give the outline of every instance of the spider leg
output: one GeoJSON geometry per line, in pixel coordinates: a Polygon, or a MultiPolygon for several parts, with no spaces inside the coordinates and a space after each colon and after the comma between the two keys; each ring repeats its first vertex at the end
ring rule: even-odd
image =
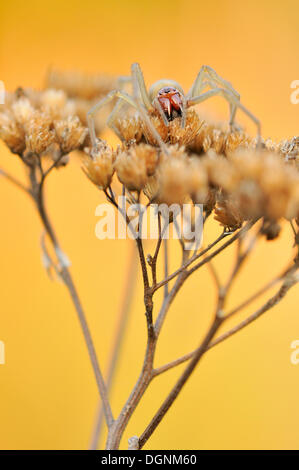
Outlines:
{"type": "Polygon", "coordinates": [[[146,88],[142,71],[140,66],[138,63],[134,63],[131,67],[132,75],[133,88],[135,92],[141,96],[142,101],[144,105],[148,111],[152,109],[152,105],[146,88]]]}
{"type": "Polygon", "coordinates": [[[87,121],[91,139],[92,145],[95,146],[96,144],[96,138],[94,118],[95,115],[99,110],[101,108],[107,104],[115,98],[119,98],[136,108],[136,104],[133,98],[129,95],[123,91],[119,90],[113,90],[107,94],[104,98],[97,103],[88,111],[87,116],[87,121]]]}
{"type": "Polygon", "coordinates": [[[143,120],[151,134],[156,140],[161,149],[166,153],[168,153],[167,148],[160,135],[154,126],[150,118],[149,111],[153,109],[153,107],[151,103],[146,89],[142,72],[138,63],[134,63],[131,68],[132,72],[133,92],[134,97],[138,111],[143,120]]]}
{"type": "Polygon", "coordinates": [[[182,100],[183,104],[182,109],[181,124],[181,128],[183,129],[185,128],[186,120],[186,116],[187,102],[186,98],[182,95],[182,100]]]}
{"type": "MultiPolygon", "coordinates": [[[[231,83],[219,76],[215,70],[211,66],[203,65],[200,70],[190,90],[187,95],[187,99],[193,98],[200,95],[205,88],[209,85],[212,89],[221,87],[229,92],[240,102],[240,95],[234,88],[231,83]]],[[[230,118],[229,123],[231,127],[233,126],[237,108],[235,104],[229,102],[230,108],[230,118]]]]}
{"type": "Polygon", "coordinates": [[[240,108],[255,124],[257,128],[257,145],[259,146],[261,142],[261,126],[260,122],[241,102],[231,93],[229,91],[222,88],[215,88],[208,91],[196,97],[190,98],[187,102],[188,107],[193,106],[202,102],[214,96],[223,96],[227,100],[231,107],[236,108],[240,108]]]}
{"type": "Polygon", "coordinates": [[[119,115],[122,109],[126,103],[123,99],[119,98],[116,103],[114,107],[107,120],[107,123],[108,127],[112,129],[117,136],[122,142],[125,140],[115,123],[117,118],[119,115]]]}
{"type": "MultiPolygon", "coordinates": [[[[118,128],[115,124],[117,117],[120,113],[121,109],[123,108],[125,104],[128,104],[121,98],[119,98],[116,103],[114,107],[108,117],[107,122],[108,127],[112,129],[113,131],[123,143],[124,139],[121,133],[118,128]]],[[[132,77],[130,76],[122,76],[122,75],[118,77],[117,82],[117,89],[121,91],[125,90],[124,89],[124,86],[129,83],[132,83],[132,77]]]]}
{"type": "Polygon", "coordinates": [[[187,95],[187,99],[200,95],[203,89],[208,83],[203,81],[206,79],[210,82],[215,82],[218,86],[223,88],[229,91],[238,99],[240,99],[240,94],[233,88],[232,84],[218,75],[214,69],[207,65],[203,65],[200,70],[190,90],[187,95]]]}
{"type": "Polygon", "coordinates": [[[117,89],[123,90],[124,85],[128,83],[132,83],[132,77],[130,76],[122,76],[122,75],[117,78],[117,89]]]}

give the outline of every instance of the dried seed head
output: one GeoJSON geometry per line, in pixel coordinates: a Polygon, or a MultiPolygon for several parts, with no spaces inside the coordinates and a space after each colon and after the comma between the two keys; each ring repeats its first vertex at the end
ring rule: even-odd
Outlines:
{"type": "Polygon", "coordinates": [[[150,176],[154,173],[158,160],[158,156],[157,149],[147,144],[138,144],[140,145],[133,146],[127,150],[120,151],[116,159],[115,166],[118,178],[129,190],[135,190],[139,191],[144,188],[150,176]]]}
{"type": "Polygon", "coordinates": [[[237,177],[236,173],[233,167],[230,163],[225,157],[218,155],[213,151],[210,150],[207,155],[200,159],[207,173],[209,182],[211,188],[233,188],[235,184],[237,177]]]}
{"type": "Polygon", "coordinates": [[[87,130],[82,125],[78,117],[74,116],[72,103],[66,97],[65,92],[53,90],[48,90],[40,92],[29,90],[18,89],[14,94],[7,94],[6,104],[1,107],[2,111],[0,114],[0,136],[9,147],[13,153],[17,153],[28,162],[34,163],[38,161],[35,157],[49,156],[55,161],[59,162],[57,166],[64,164],[68,161],[64,156],[73,150],[81,149],[87,136],[87,130]]]}
{"type": "Polygon", "coordinates": [[[0,137],[10,149],[12,153],[22,155],[26,147],[25,138],[25,133],[23,127],[19,124],[17,122],[14,118],[11,113],[0,113],[0,137]]]}
{"type": "MultiPolygon", "coordinates": [[[[161,117],[156,115],[156,113],[150,116],[151,122],[163,141],[166,142],[168,141],[168,128],[164,123],[161,117]]],[[[155,138],[152,134],[151,132],[146,125],[146,124],[141,121],[142,129],[146,140],[152,145],[158,145],[158,144],[155,138]]]]}
{"type": "Polygon", "coordinates": [[[55,142],[55,132],[53,128],[53,122],[51,118],[48,114],[43,113],[35,112],[33,116],[23,125],[26,131],[26,135],[25,139],[26,143],[26,149],[25,153],[27,157],[28,154],[36,154],[40,156],[46,153],[55,142]]]}
{"type": "Polygon", "coordinates": [[[193,142],[204,122],[204,121],[200,119],[198,115],[194,109],[188,109],[186,113],[186,121],[185,126],[186,127],[182,128],[181,123],[181,119],[175,119],[169,123],[168,137],[168,141],[172,144],[187,145],[193,142]]]}
{"type": "Polygon", "coordinates": [[[48,88],[59,90],[63,90],[69,98],[78,98],[90,101],[104,96],[112,90],[117,87],[117,82],[116,78],[105,75],[89,75],[74,71],[64,71],[66,72],[52,70],[48,75],[46,84],[48,88]]]}
{"type": "Polygon", "coordinates": [[[281,225],[274,221],[264,220],[261,230],[261,234],[265,236],[267,240],[272,240],[276,239],[279,235],[281,230],[281,225]]]}
{"type": "Polygon", "coordinates": [[[257,142],[244,132],[242,131],[229,131],[225,130],[220,126],[216,126],[210,123],[204,122],[196,136],[189,146],[190,150],[198,154],[206,153],[211,149],[215,151],[217,154],[224,155],[234,151],[238,148],[254,148],[257,142]]]}
{"type": "Polygon", "coordinates": [[[143,131],[141,121],[139,117],[135,116],[131,117],[129,117],[125,119],[119,119],[117,122],[117,126],[120,133],[126,142],[128,142],[135,141],[133,142],[138,143],[142,140],[143,136],[143,131]]]}
{"type": "Polygon", "coordinates": [[[47,89],[41,94],[40,99],[41,107],[45,108],[48,112],[52,111],[53,113],[61,111],[66,106],[67,102],[67,97],[64,91],[60,90],[51,89],[47,89]]]}
{"type": "Polygon", "coordinates": [[[203,162],[208,170],[209,180],[212,186],[220,188],[234,204],[240,213],[242,219],[249,219],[264,216],[268,219],[274,221],[278,220],[282,217],[289,219],[296,217],[299,209],[299,172],[285,162],[279,155],[269,153],[265,151],[256,152],[248,151],[241,151],[231,155],[226,159],[220,157],[208,158],[204,157],[203,162]]]}
{"type": "Polygon", "coordinates": [[[111,148],[103,141],[99,141],[96,147],[89,151],[89,158],[86,158],[84,162],[84,170],[86,174],[94,184],[104,191],[108,186],[110,186],[114,172],[114,161],[115,157],[113,152],[111,148]]]}
{"type": "Polygon", "coordinates": [[[88,131],[85,127],[83,127],[78,117],[68,117],[67,119],[54,122],[54,126],[61,149],[62,153],[67,154],[74,150],[82,147],[86,138],[88,131]]]}
{"type": "Polygon", "coordinates": [[[221,196],[218,201],[214,212],[215,214],[214,218],[223,226],[229,230],[232,231],[240,228],[244,220],[238,206],[235,201],[233,197],[224,198],[226,197],[221,196]]]}
{"type": "Polygon", "coordinates": [[[35,109],[34,108],[31,104],[30,100],[26,97],[22,97],[16,101],[12,103],[12,105],[11,109],[15,119],[20,125],[25,125],[32,117],[33,119],[35,109]]]}
{"type": "MultiPolygon", "coordinates": [[[[182,128],[180,118],[175,119],[166,126],[161,116],[157,112],[155,109],[150,115],[150,119],[153,125],[165,143],[184,145],[190,144],[195,138],[204,122],[199,117],[194,109],[188,109],[186,113],[186,120],[185,127],[182,128]]],[[[121,134],[126,142],[135,141],[138,143],[145,139],[152,145],[157,145],[156,139],[141,118],[135,116],[118,120],[117,126],[121,134]]]]}
{"type": "Polygon", "coordinates": [[[207,205],[209,201],[210,195],[208,184],[208,176],[205,168],[200,159],[194,157],[189,158],[188,173],[189,173],[188,180],[188,190],[191,197],[194,203],[207,205]]]}
{"type": "Polygon", "coordinates": [[[189,158],[185,152],[184,149],[177,146],[172,146],[168,148],[169,152],[168,154],[161,153],[159,166],[157,170],[157,186],[158,188],[155,202],[164,203],[168,205],[175,204],[182,204],[186,202],[190,196],[190,163],[189,158]]]}

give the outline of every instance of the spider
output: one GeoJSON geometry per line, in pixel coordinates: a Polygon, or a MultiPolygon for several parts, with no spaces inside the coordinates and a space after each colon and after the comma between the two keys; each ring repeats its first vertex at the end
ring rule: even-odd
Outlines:
{"type": "Polygon", "coordinates": [[[138,111],[146,126],[161,148],[166,149],[165,145],[161,137],[151,121],[150,116],[153,112],[158,112],[163,120],[167,127],[171,121],[180,117],[182,129],[185,127],[186,117],[186,110],[190,107],[198,104],[214,96],[219,95],[226,99],[229,104],[230,112],[230,116],[229,125],[233,127],[237,109],[239,108],[254,122],[257,127],[257,142],[260,143],[261,135],[261,129],[260,122],[240,101],[240,96],[230,83],[222,78],[210,67],[206,65],[202,66],[189,92],[185,95],[182,88],[177,82],[167,79],[158,80],[147,90],[145,84],[141,67],[137,62],[131,65],[131,77],[122,77],[119,82],[119,88],[108,93],[107,96],[94,105],[87,114],[87,119],[92,145],[95,146],[97,141],[95,130],[94,115],[104,106],[114,99],[119,98],[107,121],[108,126],[114,131],[121,140],[124,140],[116,125],[116,120],[123,105],[127,103],[132,106],[138,111]],[[122,89],[122,85],[125,81],[132,82],[133,88],[133,95],[131,96],[122,89]],[[207,86],[209,90],[204,92],[207,86]]]}

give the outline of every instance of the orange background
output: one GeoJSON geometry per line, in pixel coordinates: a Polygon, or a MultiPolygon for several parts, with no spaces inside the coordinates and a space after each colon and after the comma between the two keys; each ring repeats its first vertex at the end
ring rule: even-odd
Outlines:
{"type": "MultiPolygon", "coordinates": [[[[210,64],[241,93],[243,102],[261,119],[264,137],[285,138],[298,134],[299,107],[290,103],[290,82],[299,78],[298,55],[299,34],[298,23],[299,6],[297,1],[224,1],[206,2],[173,0],[151,1],[32,1],[14,1],[0,3],[0,76],[9,91],[18,86],[42,87],[48,67],[128,75],[131,62],[140,61],[148,85],[164,76],[178,80],[184,88],[190,87],[201,65],[210,64]]],[[[0,287],[0,338],[6,345],[6,365],[0,365],[0,449],[80,449],[88,446],[98,400],[96,386],[74,310],[62,284],[50,281],[41,265],[39,243],[41,226],[30,201],[2,178],[0,184],[0,287]]],[[[159,449],[298,449],[298,406],[299,368],[290,363],[291,342],[299,338],[298,311],[299,292],[295,287],[280,305],[256,323],[207,354],[175,404],[148,443],[146,448],[159,449]]],[[[103,198],[83,175],[76,159],[67,168],[52,176],[48,185],[48,207],[63,247],[72,261],[72,271],[86,310],[102,367],[106,371],[129,255],[128,243],[124,241],[98,241],[94,234],[96,219],[93,212],[103,198]]],[[[161,365],[196,346],[210,320],[214,305],[215,290],[208,272],[204,270],[192,278],[178,297],[168,317],[157,353],[157,365],[161,365]]],[[[114,413],[119,412],[135,381],[141,366],[145,344],[145,327],[140,279],[134,297],[132,313],[112,398],[114,413]]],[[[286,225],[278,242],[260,245],[235,286],[230,305],[235,305],[268,280],[285,265],[291,254],[291,232],[286,225]]],[[[130,422],[122,443],[125,449],[128,437],[141,433],[175,381],[179,369],[163,375],[151,386],[130,422]]],[[[0,144],[0,165],[21,178],[22,172],[19,162],[0,144]]],[[[228,111],[219,98],[205,108],[225,119],[228,111]]],[[[217,268],[225,275],[233,255],[232,249],[218,259],[217,268]]],[[[209,222],[205,243],[214,238],[220,229],[215,223],[209,222]]],[[[178,259],[177,245],[171,244],[171,256],[173,267],[178,259]]]]}

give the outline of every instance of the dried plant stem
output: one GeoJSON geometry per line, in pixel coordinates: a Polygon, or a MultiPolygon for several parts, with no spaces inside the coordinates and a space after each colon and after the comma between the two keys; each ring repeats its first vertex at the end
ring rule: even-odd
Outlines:
{"type": "Polygon", "coordinates": [[[141,449],[147,441],[162,420],[169,409],[179,394],[200,360],[204,353],[205,353],[210,342],[216,333],[222,322],[222,320],[220,317],[216,316],[206,336],[194,355],[192,360],[185,370],[168,396],[159,409],[150,423],[142,434],[139,439],[139,449],[141,449]]]}
{"type": "Polygon", "coordinates": [[[152,280],[154,287],[157,283],[157,260],[162,241],[162,236],[163,236],[162,232],[161,223],[161,215],[159,212],[158,217],[158,223],[159,235],[158,240],[155,251],[154,256],[151,258],[150,263],[151,268],[152,272],[152,280]]]}
{"type": "Polygon", "coordinates": [[[153,369],[153,363],[156,344],[156,340],[148,337],[145,357],[142,370],[140,375],[134,388],[122,410],[119,416],[115,421],[108,432],[108,436],[106,445],[106,449],[109,450],[118,449],[122,435],[131,417],[153,377],[152,373],[153,369]]]}
{"type": "MultiPolygon", "coordinates": [[[[153,364],[157,340],[167,313],[172,302],[186,279],[193,272],[186,270],[190,263],[205,253],[221,240],[228,235],[225,231],[222,235],[205,250],[198,255],[192,257],[188,261],[188,253],[183,249],[182,265],[177,272],[178,277],[170,292],[165,297],[154,327],[152,321],[152,314],[153,304],[152,297],[155,290],[149,286],[148,274],[143,250],[142,241],[138,238],[136,239],[143,276],[144,286],[144,301],[146,310],[148,337],[145,357],[141,373],[133,390],[123,408],[119,416],[115,421],[108,432],[108,436],[105,449],[109,450],[118,449],[122,435],[132,415],[139,403],[144,393],[154,377],[154,371],[153,364]],[[150,310],[150,318],[147,310],[150,310]]],[[[247,232],[254,222],[250,222],[241,229],[225,244],[220,248],[219,252],[221,251],[247,232]]],[[[211,329],[206,338],[210,340],[218,329],[218,325],[214,332],[215,325],[221,324],[220,316],[217,314],[211,329]],[[212,335],[210,339],[209,338],[210,333],[212,335]]],[[[224,297],[219,296],[219,302],[218,311],[224,301],[224,297]]],[[[114,198],[113,204],[118,207],[114,198]]],[[[197,269],[202,265],[199,263],[197,269]]],[[[203,348],[205,351],[206,343],[203,348]]],[[[156,285],[162,285],[162,282],[156,285]]],[[[204,260],[203,264],[208,261],[204,260]]]]}
{"type": "Polygon", "coordinates": [[[106,387],[97,357],[95,349],[84,311],[71,275],[66,263],[59,243],[45,208],[44,195],[44,185],[46,178],[57,165],[59,161],[58,159],[49,169],[44,172],[41,163],[39,164],[40,176],[39,182],[34,168],[28,165],[29,171],[29,176],[31,187],[27,188],[21,183],[4,171],[0,169],[0,173],[16,186],[26,192],[33,200],[45,229],[56,253],[59,259],[59,273],[64,283],[68,290],[76,310],[90,359],[103,405],[107,426],[110,427],[114,421],[106,387]]]}
{"type": "Polygon", "coordinates": [[[210,345],[208,349],[212,348],[226,339],[232,336],[239,331],[254,321],[276,305],[283,299],[291,287],[295,285],[299,281],[294,277],[287,277],[283,284],[275,295],[268,300],[265,304],[244,320],[228,331],[224,333],[213,341],[210,345]]]}
{"type": "MultiPolygon", "coordinates": [[[[172,280],[188,267],[196,260],[204,255],[227,236],[231,235],[231,232],[226,232],[224,231],[219,237],[206,248],[199,253],[194,255],[179,268],[166,278],[162,281],[152,288],[153,293],[161,287],[172,280]]],[[[239,238],[251,228],[256,221],[250,221],[225,243],[202,261],[191,268],[187,272],[188,276],[198,269],[198,268],[207,263],[236,240],[239,238]]]]}
{"type": "MultiPolygon", "coordinates": [[[[67,266],[64,264],[60,266],[60,274],[68,290],[76,310],[90,358],[100,395],[102,400],[107,426],[110,427],[114,421],[106,387],[97,357],[94,345],[83,308],[69,270],[67,266]]],[[[36,196],[33,195],[42,222],[56,252],[62,253],[58,240],[55,234],[45,209],[43,187],[42,185],[36,196]]]]}
{"type": "MultiPolygon", "coordinates": [[[[102,400],[107,426],[110,427],[114,421],[108,397],[107,389],[103,377],[99,364],[95,348],[87,322],[85,314],[74,283],[68,267],[63,263],[60,267],[60,274],[63,281],[68,290],[76,310],[83,334],[94,373],[96,380],[100,396],[102,400]]],[[[56,252],[62,253],[58,240],[55,234],[45,208],[43,186],[41,183],[36,195],[33,187],[33,197],[36,203],[37,209],[43,224],[56,252]]]]}
{"type": "MultiPolygon", "coordinates": [[[[167,278],[168,276],[169,269],[168,264],[169,264],[168,257],[168,246],[167,239],[165,239],[164,242],[164,277],[167,278]]],[[[166,298],[168,294],[168,284],[165,284],[164,289],[164,298],[166,298]]]]}
{"type": "MultiPolygon", "coordinates": [[[[106,381],[108,393],[110,396],[115,376],[115,373],[127,327],[129,315],[134,289],[136,278],[137,259],[135,245],[132,244],[129,256],[129,264],[128,271],[126,275],[126,284],[124,290],[123,299],[121,303],[121,308],[113,347],[106,381]]],[[[104,416],[104,409],[102,405],[102,401],[100,401],[95,423],[95,425],[91,440],[90,449],[93,450],[97,449],[103,426],[104,416]]]]}
{"type": "Polygon", "coordinates": [[[10,182],[23,191],[25,191],[27,194],[29,191],[29,189],[15,178],[2,169],[0,169],[0,176],[2,176],[8,180],[10,182]]]}
{"type": "MultiPolygon", "coordinates": [[[[240,259],[247,255],[240,255],[237,259],[234,269],[225,287],[220,287],[218,293],[218,304],[214,320],[206,336],[198,348],[192,354],[190,362],[181,376],[139,439],[139,449],[141,449],[155,430],[164,417],[167,412],[172,405],[201,358],[205,352],[242,329],[249,324],[254,321],[271,308],[281,301],[291,287],[298,282],[297,276],[293,275],[297,265],[290,269],[284,280],[283,284],[275,295],[269,299],[266,303],[249,317],[230,330],[219,337],[216,340],[212,341],[216,333],[226,318],[223,312],[224,303],[229,290],[241,264],[240,259]]],[[[176,365],[183,362],[176,361],[176,365]]],[[[247,252],[248,254],[251,248],[248,248],[247,252]]],[[[154,370],[154,376],[158,375],[154,370]]]]}
{"type": "Polygon", "coordinates": [[[84,311],[71,275],[64,259],[61,259],[63,253],[46,211],[44,200],[44,184],[46,176],[56,167],[58,160],[44,173],[41,164],[39,167],[41,175],[39,182],[34,168],[29,166],[29,172],[31,187],[28,188],[2,170],[0,170],[1,174],[7,178],[11,182],[19,188],[26,192],[33,200],[35,204],[42,222],[56,253],[59,257],[60,267],[59,273],[67,288],[76,310],[83,334],[95,376],[101,398],[103,403],[107,425],[109,428],[114,421],[109,401],[105,383],[101,372],[91,334],[87,322],[84,311]]]}
{"type": "MultiPolygon", "coordinates": [[[[270,306],[268,309],[256,316],[256,312],[240,323],[217,338],[213,341],[211,343],[207,349],[208,350],[219,344],[223,341],[231,336],[236,333],[259,317],[263,313],[269,310],[270,306]]],[[[283,277],[278,277],[271,281],[258,291],[224,316],[226,320],[235,314],[238,313],[250,303],[263,294],[272,287],[280,281],[283,277]]],[[[196,349],[164,365],[154,369],[154,376],[157,376],[187,361],[191,359],[194,355],[197,349],[196,349]]],[[[287,290],[283,289],[283,296],[280,288],[275,296],[275,300],[278,297],[277,304],[284,296],[287,292],[291,286],[291,284],[287,290]]],[[[267,305],[269,301],[267,301],[265,305],[267,305]]],[[[285,275],[290,271],[288,270],[285,275]]]]}

